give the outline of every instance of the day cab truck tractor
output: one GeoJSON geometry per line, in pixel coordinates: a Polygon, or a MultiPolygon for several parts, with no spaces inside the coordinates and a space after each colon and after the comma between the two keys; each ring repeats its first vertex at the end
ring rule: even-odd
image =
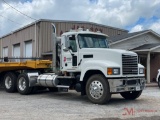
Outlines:
{"type": "Polygon", "coordinates": [[[62,34],[61,37],[56,37],[56,28],[54,24],[52,24],[53,30],[53,54],[52,65],[53,69],[51,73],[46,73],[44,69],[48,67],[50,61],[31,61],[34,63],[31,65],[26,63],[24,67],[20,67],[22,63],[15,63],[16,69],[11,68],[12,65],[4,65],[7,64],[12,64],[10,63],[0,63],[0,66],[6,67],[11,69],[2,71],[1,78],[4,78],[4,87],[7,92],[13,92],[17,89],[20,94],[25,95],[30,94],[34,88],[39,86],[47,88],[51,91],[55,92],[62,91],[68,91],[68,89],[76,90],[77,92],[81,92],[81,95],[87,95],[88,99],[93,103],[98,104],[103,104],[108,103],[112,96],[110,95],[120,93],[120,95],[126,99],[133,100],[140,96],[145,86],[144,68],[145,67],[138,63],[138,57],[136,53],[129,51],[122,50],[118,49],[109,49],[109,43],[108,36],[99,32],[92,32],[88,30],[84,31],[81,28],[77,30],[73,30],[62,34]]]}

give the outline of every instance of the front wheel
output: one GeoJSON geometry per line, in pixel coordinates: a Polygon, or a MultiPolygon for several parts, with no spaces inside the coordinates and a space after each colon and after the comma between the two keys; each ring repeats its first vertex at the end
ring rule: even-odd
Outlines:
{"type": "Polygon", "coordinates": [[[134,100],[140,96],[142,92],[142,90],[140,91],[135,91],[129,92],[131,91],[127,92],[124,92],[120,93],[122,97],[128,100],[134,100]]]}
{"type": "Polygon", "coordinates": [[[88,80],[86,86],[86,93],[89,99],[92,103],[99,104],[104,104],[108,102],[109,102],[109,101],[111,97],[111,95],[108,81],[107,80],[104,76],[100,74],[98,74],[91,76],[88,80]]]}
{"type": "Polygon", "coordinates": [[[27,74],[23,73],[18,76],[17,85],[17,89],[20,94],[25,95],[30,94],[32,90],[33,87],[29,87],[29,80],[27,74]]]}

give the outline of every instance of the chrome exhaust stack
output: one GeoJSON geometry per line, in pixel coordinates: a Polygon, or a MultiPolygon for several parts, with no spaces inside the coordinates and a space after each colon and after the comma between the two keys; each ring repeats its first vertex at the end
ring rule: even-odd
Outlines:
{"type": "Polygon", "coordinates": [[[56,63],[56,44],[57,40],[56,31],[56,26],[52,23],[51,23],[53,30],[53,45],[52,58],[52,65],[53,69],[52,69],[54,73],[57,73],[57,69],[55,68],[57,68],[56,63]]]}

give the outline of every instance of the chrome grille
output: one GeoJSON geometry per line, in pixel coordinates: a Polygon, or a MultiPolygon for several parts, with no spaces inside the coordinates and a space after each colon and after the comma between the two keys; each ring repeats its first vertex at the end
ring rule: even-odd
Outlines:
{"type": "Polygon", "coordinates": [[[138,60],[137,56],[127,55],[122,55],[122,65],[123,75],[133,75],[138,74],[138,60]]]}

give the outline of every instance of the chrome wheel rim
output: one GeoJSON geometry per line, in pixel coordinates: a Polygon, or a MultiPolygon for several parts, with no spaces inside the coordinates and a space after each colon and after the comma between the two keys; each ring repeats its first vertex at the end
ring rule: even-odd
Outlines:
{"type": "Polygon", "coordinates": [[[26,83],[25,78],[21,77],[19,80],[19,88],[22,92],[23,91],[26,89],[26,83]]]}
{"type": "Polygon", "coordinates": [[[10,89],[12,85],[12,81],[10,77],[8,75],[5,79],[5,85],[7,89],[10,89]]]}
{"type": "Polygon", "coordinates": [[[98,99],[102,97],[104,91],[103,86],[101,82],[97,80],[93,81],[90,85],[90,89],[89,87],[90,93],[90,94],[94,99],[98,99]]]}

